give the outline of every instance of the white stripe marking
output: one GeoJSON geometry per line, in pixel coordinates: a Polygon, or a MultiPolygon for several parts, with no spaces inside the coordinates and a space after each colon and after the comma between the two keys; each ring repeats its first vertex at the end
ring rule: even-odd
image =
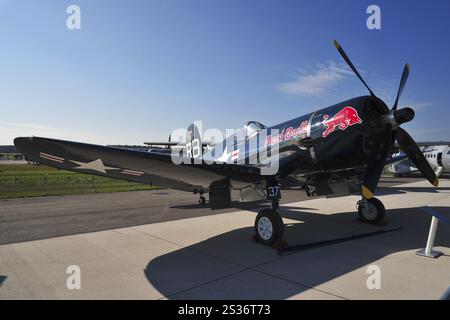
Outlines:
{"type": "Polygon", "coordinates": [[[40,155],[40,157],[45,159],[57,162],[62,163],[64,162],[64,158],[62,158],[54,156],[44,153],[41,152],[40,155]]]}
{"type": "Polygon", "coordinates": [[[135,171],[131,170],[126,170],[126,169],[121,172],[124,174],[136,176],[140,176],[144,175],[144,172],[135,171]]]}

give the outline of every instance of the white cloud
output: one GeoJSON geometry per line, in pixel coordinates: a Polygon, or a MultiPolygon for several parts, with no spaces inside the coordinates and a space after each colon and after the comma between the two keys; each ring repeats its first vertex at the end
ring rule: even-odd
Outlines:
{"type": "MultiPolygon", "coordinates": [[[[420,112],[425,110],[429,107],[436,105],[436,103],[430,102],[415,102],[411,103],[406,103],[404,107],[408,107],[412,108],[415,112],[420,112]]],[[[399,109],[404,108],[399,106],[399,109]]]]}
{"type": "Polygon", "coordinates": [[[320,95],[333,85],[342,80],[347,76],[353,74],[348,68],[347,66],[341,63],[329,62],[325,64],[317,64],[314,70],[309,72],[301,71],[299,75],[296,75],[294,80],[278,84],[277,87],[280,91],[291,94],[316,96],[320,95]]]}

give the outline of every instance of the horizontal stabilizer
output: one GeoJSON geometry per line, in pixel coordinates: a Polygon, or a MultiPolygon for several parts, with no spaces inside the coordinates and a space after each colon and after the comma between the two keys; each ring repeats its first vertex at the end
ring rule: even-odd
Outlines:
{"type": "Polygon", "coordinates": [[[184,145],[176,142],[144,142],[145,145],[154,146],[175,146],[179,145],[183,146],[181,145],[184,145]]]}
{"type": "MultiPolygon", "coordinates": [[[[177,146],[184,147],[185,145],[184,143],[170,142],[144,142],[145,145],[152,146],[177,146]]],[[[211,144],[207,142],[202,142],[202,146],[205,147],[211,144]]]]}

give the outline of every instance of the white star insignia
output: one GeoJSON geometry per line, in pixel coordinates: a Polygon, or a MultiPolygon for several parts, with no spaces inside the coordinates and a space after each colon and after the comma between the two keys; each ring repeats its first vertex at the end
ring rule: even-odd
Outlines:
{"type": "Polygon", "coordinates": [[[69,160],[72,162],[80,166],[73,168],[76,169],[87,170],[91,170],[99,172],[106,174],[106,170],[122,170],[119,168],[108,167],[104,165],[101,159],[98,159],[93,161],[85,163],[72,160],[69,160]]]}
{"type": "Polygon", "coordinates": [[[231,155],[231,153],[227,153],[225,150],[224,153],[218,158],[217,159],[218,162],[222,162],[226,163],[230,157],[231,155]]]}

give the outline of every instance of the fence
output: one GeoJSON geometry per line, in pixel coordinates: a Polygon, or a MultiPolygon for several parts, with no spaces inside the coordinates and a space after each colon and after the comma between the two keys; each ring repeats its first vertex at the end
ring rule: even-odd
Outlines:
{"type": "Polygon", "coordinates": [[[0,198],[10,198],[73,194],[126,191],[147,190],[152,189],[152,186],[110,178],[77,173],[42,173],[10,174],[0,175],[0,198]]]}

